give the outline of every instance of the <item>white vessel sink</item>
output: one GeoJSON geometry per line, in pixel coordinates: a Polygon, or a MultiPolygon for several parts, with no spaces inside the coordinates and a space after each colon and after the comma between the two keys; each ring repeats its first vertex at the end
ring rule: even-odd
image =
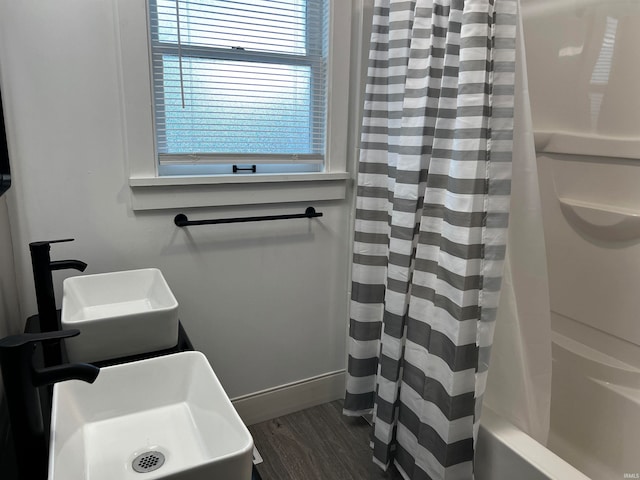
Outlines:
{"type": "Polygon", "coordinates": [[[161,479],[184,480],[251,480],[253,440],[228,398],[204,355],[199,352],[183,352],[175,354],[102,368],[94,384],[74,380],[55,384],[53,399],[48,480],[142,480],[161,479]],[[136,472],[132,463],[136,457],[145,474],[136,472]]]}
{"type": "Polygon", "coordinates": [[[178,304],[160,270],[154,268],[142,269],[73,277],[63,280],[63,291],[61,323],[63,329],[79,329],[82,334],[65,342],[70,362],[93,362],[170,348],[176,345],[178,340],[178,304]]]}

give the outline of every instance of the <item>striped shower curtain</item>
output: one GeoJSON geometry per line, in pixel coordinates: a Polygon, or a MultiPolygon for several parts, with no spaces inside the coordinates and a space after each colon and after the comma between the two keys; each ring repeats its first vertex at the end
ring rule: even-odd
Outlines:
{"type": "Polygon", "coordinates": [[[376,0],[371,44],[358,175],[347,386],[344,408],[348,416],[374,412],[373,460],[385,469],[393,461],[406,479],[472,479],[474,446],[486,378],[504,256],[509,209],[512,147],[517,0],[376,0]]]}

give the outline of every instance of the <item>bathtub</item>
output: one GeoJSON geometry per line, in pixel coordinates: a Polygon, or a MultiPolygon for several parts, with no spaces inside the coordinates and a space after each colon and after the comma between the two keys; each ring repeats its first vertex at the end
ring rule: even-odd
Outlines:
{"type": "Polygon", "coordinates": [[[616,351],[609,349],[609,355],[593,347],[606,340],[604,332],[583,334],[581,339],[592,344],[592,347],[555,331],[552,334],[553,369],[550,430],[547,449],[485,406],[482,411],[476,456],[476,480],[589,480],[640,478],[640,444],[637,439],[640,434],[640,369],[612,356],[616,351]]]}
{"type": "Polygon", "coordinates": [[[589,480],[589,478],[571,465],[485,406],[482,411],[475,460],[475,480],[589,480]]]}
{"type": "Polygon", "coordinates": [[[640,432],[640,369],[562,334],[553,331],[553,369],[551,415],[551,426],[548,445],[551,450],[594,479],[640,478],[640,449],[638,439],[640,432]]]}

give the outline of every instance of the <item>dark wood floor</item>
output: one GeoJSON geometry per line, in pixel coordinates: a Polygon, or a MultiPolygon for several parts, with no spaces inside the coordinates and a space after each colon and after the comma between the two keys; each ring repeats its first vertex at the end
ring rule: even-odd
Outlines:
{"type": "Polygon", "coordinates": [[[402,480],[401,476],[393,466],[385,473],[372,463],[372,452],[369,445],[370,426],[361,417],[346,417],[342,415],[342,401],[335,401],[248,427],[256,445],[264,460],[257,468],[263,480],[383,480],[402,480]]]}

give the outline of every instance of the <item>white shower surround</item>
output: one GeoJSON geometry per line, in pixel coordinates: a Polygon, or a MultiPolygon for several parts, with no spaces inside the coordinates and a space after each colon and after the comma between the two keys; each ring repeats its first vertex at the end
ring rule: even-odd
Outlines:
{"type": "MultiPolygon", "coordinates": [[[[628,61],[639,40],[640,4],[615,0],[602,1],[550,2],[522,0],[534,129],[548,260],[552,317],[553,376],[551,394],[548,460],[560,457],[582,472],[557,476],[553,474],[532,478],[633,478],[639,474],[636,437],[640,427],[640,331],[636,320],[640,303],[636,288],[640,280],[640,193],[637,187],[640,177],[640,151],[637,147],[640,138],[639,103],[632,81],[637,78],[637,62],[628,61]],[[597,75],[606,66],[608,76],[597,75]],[[594,97],[601,98],[594,110],[594,97]]],[[[479,454],[477,460],[479,468],[487,464],[487,459],[479,454]]],[[[535,465],[534,448],[525,455],[535,465]]],[[[494,478],[503,478],[494,471],[494,478]]]]}

